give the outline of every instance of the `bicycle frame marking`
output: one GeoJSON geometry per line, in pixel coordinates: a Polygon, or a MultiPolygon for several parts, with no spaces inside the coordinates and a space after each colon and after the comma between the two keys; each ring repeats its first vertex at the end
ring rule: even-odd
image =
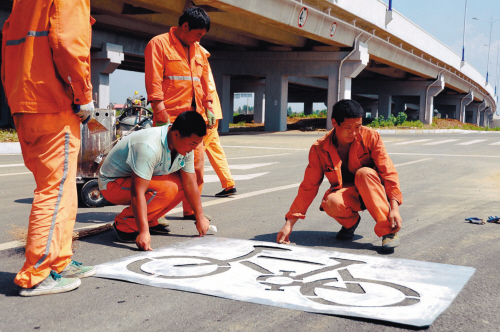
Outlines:
{"type": "Polygon", "coordinates": [[[169,247],[124,258],[117,261],[99,265],[96,276],[129,281],[157,287],[182,290],[250,302],[312,312],[377,319],[415,326],[428,326],[442,312],[447,308],[474,272],[474,268],[372,256],[363,256],[301,247],[254,241],[207,237],[194,239],[169,247]]]}

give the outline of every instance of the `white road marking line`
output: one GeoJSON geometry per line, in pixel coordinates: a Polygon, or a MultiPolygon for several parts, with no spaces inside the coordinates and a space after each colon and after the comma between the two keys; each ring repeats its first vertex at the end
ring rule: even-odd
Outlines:
{"type": "MultiPolygon", "coordinates": [[[[24,243],[20,241],[10,241],[12,242],[8,242],[0,244],[0,251],[10,249],[23,247],[24,243]]],[[[109,223],[110,222],[104,222],[102,223],[96,224],[88,226],[81,227],[79,228],[75,228],[74,231],[77,231],[87,229],[96,228],[100,227],[109,223]]]]}
{"type": "Polygon", "coordinates": [[[10,241],[12,242],[8,242],[0,244],[0,251],[14,248],[18,248],[24,246],[24,244],[20,241],[10,241]]]}
{"type": "MultiPolygon", "coordinates": [[[[284,190],[300,187],[300,183],[296,183],[294,184],[288,185],[260,190],[248,193],[234,195],[229,197],[217,199],[202,203],[202,206],[205,207],[224,203],[233,202],[236,200],[242,199],[250,197],[269,193],[284,190]]],[[[167,215],[178,213],[183,211],[183,207],[178,207],[180,208],[175,208],[168,212],[167,215]]]]}
{"type": "Polygon", "coordinates": [[[450,139],[446,140],[440,141],[428,143],[422,144],[425,145],[437,145],[451,142],[458,141],[458,139],[450,139]]]}
{"type": "Polygon", "coordinates": [[[485,141],[487,140],[484,139],[476,139],[478,140],[474,140],[467,142],[459,143],[455,145],[470,145],[485,141]]]}
{"type": "MultiPolygon", "coordinates": [[[[243,164],[229,165],[229,168],[233,170],[237,169],[238,170],[246,170],[255,168],[262,167],[278,163],[279,162],[270,162],[272,163],[268,163],[248,164],[243,164]]],[[[205,166],[204,169],[205,171],[209,171],[213,170],[213,167],[209,166],[205,166]]]]}
{"type": "Polygon", "coordinates": [[[311,149],[304,149],[288,148],[284,148],[268,147],[264,147],[246,146],[228,146],[224,145],[223,148],[241,148],[256,149],[260,149],[279,150],[285,150],[304,151],[308,151],[311,149]]]}
{"type": "Polygon", "coordinates": [[[403,142],[392,144],[395,145],[403,145],[417,143],[433,140],[431,139],[419,139],[421,140],[416,140],[403,142]]]}
{"type": "Polygon", "coordinates": [[[259,158],[268,157],[274,157],[276,156],[289,155],[293,153],[283,153],[281,154],[264,155],[256,156],[239,157],[229,158],[225,158],[228,160],[249,159],[259,158]]]}
{"type": "Polygon", "coordinates": [[[400,164],[396,164],[394,165],[395,167],[407,165],[413,164],[429,160],[432,160],[432,158],[428,158],[424,159],[408,162],[400,164]]]}
{"type": "Polygon", "coordinates": [[[487,144],[490,145],[500,145],[500,141],[498,142],[487,144]]]}
{"type": "Polygon", "coordinates": [[[22,172],[20,173],[12,173],[4,174],[0,174],[0,176],[7,176],[20,175],[33,174],[30,172],[22,172]]]}
{"type": "Polygon", "coordinates": [[[25,166],[25,164],[8,164],[4,165],[0,165],[0,167],[12,167],[25,166]]]}
{"type": "MultiPolygon", "coordinates": [[[[262,173],[258,173],[241,175],[232,175],[234,181],[238,181],[254,179],[255,178],[269,173],[270,172],[266,172],[262,173]]],[[[204,175],[204,183],[209,183],[218,182],[220,181],[217,175],[204,175]]]]}
{"type": "Polygon", "coordinates": [[[480,157],[489,158],[500,158],[500,156],[490,155],[462,155],[442,154],[435,154],[427,153],[429,154],[421,153],[399,153],[389,152],[389,155],[402,155],[421,156],[433,156],[452,157],[475,157],[482,158],[480,157]]]}

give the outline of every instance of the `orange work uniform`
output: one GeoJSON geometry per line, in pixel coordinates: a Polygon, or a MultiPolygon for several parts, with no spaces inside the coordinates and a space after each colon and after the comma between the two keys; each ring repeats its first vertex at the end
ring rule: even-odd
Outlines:
{"type": "MultiPolygon", "coordinates": [[[[216,121],[215,125],[209,129],[207,127],[207,134],[205,135],[203,140],[206,154],[207,154],[209,161],[220,180],[222,188],[227,188],[235,185],[234,179],[232,177],[226,157],[223,148],[222,148],[218,132],[218,124],[220,119],[222,119],[222,111],[220,102],[210,65],[208,63],[209,73],[209,91],[213,99],[212,104],[213,111],[215,115],[216,121]]],[[[207,57],[211,54],[205,50],[207,57]]]]}
{"type": "Polygon", "coordinates": [[[390,210],[388,199],[397,201],[400,205],[403,199],[399,184],[398,174],[386,150],[379,133],[362,126],[355,139],[351,144],[348,157],[348,171],[354,175],[354,183],[344,184],[342,176],[342,162],[333,143],[333,138],[335,134],[333,130],[315,142],[312,146],[309,153],[309,163],[305,171],[304,179],[299,188],[298,194],[286,215],[287,219],[304,218],[307,210],[317,193],[325,175],[330,183],[330,187],[323,196],[321,208],[346,228],[351,228],[358,220],[360,211],[367,209],[376,222],[374,230],[379,237],[392,232],[391,224],[388,218],[390,210]]]}
{"type": "MultiPolygon", "coordinates": [[[[163,101],[166,110],[172,124],[179,114],[185,111],[194,110],[201,114],[206,122],[205,106],[208,101],[213,101],[209,91],[209,69],[206,54],[197,42],[189,46],[189,55],[186,55],[182,44],[174,33],[177,27],[172,27],[169,32],[155,37],[149,42],[145,50],[145,83],[149,101],[163,101]]],[[[200,193],[202,192],[204,171],[204,153],[203,142],[194,151],[195,161],[195,171],[200,193]]],[[[186,199],[183,200],[184,215],[190,215],[194,213],[186,199]]],[[[155,125],[158,124],[154,113],[153,120],[155,125]]]]}
{"type": "Polygon", "coordinates": [[[90,81],[90,63],[91,21],[89,0],[72,1],[60,0],[44,0],[20,1],[14,0],[11,14],[3,27],[1,75],[7,101],[13,115],[25,164],[34,175],[36,187],[30,216],[24,266],[15,278],[15,283],[24,288],[31,288],[45,279],[52,271],[61,272],[71,261],[72,234],[77,212],[76,171],[80,142],[80,120],[72,110],[72,104],[86,104],[92,101],[92,87],[90,81]]]}

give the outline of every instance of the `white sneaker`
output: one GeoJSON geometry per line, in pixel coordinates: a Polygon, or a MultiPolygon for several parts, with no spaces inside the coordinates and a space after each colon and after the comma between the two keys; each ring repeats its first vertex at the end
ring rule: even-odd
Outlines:
{"type": "Polygon", "coordinates": [[[19,292],[19,296],[32,296],[52,294],[67,292],[76,289],[81,283],[80,278],[64,278],[52,270],[49,276],[40,283],[35,286],[31,288],[22,288],[19,292]]]}

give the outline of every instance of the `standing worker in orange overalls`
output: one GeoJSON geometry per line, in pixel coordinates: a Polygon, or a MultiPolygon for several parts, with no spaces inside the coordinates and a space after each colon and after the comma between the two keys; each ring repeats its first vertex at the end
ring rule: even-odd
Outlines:
{"type": "Polygon", "coordinates": [[[402,225],[402,219],[399,212],[399,207],[402,203],[403,197],[400,188],[398,174],[386,150],[379,133],[371,129],[362,126],[363,109],[356,101],[343,99],[336,103],[333,107],[331,120],[334,129],[318,140],[312,146],[309,153],[309,162],[295,199],[285,217],[287,221],[277,235],[277,242],[287,244],[291,243],[289,237],[296,222],[300,219],[304,219],[307,210],[317,194],[325,175],[331,186],[323,196],[320,209],[336,220],[342,227],[335,237],[339,240],[351,240],[360,221],[359,211],[367,209],[376,223],[374,229],[376,235],[382,238],[382,249],[391,250],[400,244],[398,233],[402,225]]]}
{"type": "Polygon", "coordinates": [[[21,287],[19,295],[30,296],[66,292],[77,288],[81,282],[79,278],[90,276],[96,273],[95,267],[84,266],[72,260],[72,237],[78,205],[76,183],[77,160],[80,147],[80,122],[86,123],[91,119],[94,110],[90,77],[91,16],[89,0],[38,0],[26,1],[14,0],[12,12],[2,29],[2,81],[17,131],[25,164],[35,177],[36,187],[30,216],[24,265],[13,281],[21,287]]]}
{"type": "MultiPolygon", "coordinates": [[[[145,50],[145,83],[148,96],[148,101],[152,103],[154,116],[153,121],[155,126],[172,123],[179,114],[185,111],[195,111],[201,114],[208,124],[207,128],[211,129],[215,123],[215,117],[212,107],[212,97],[209,92],[209,74],[208,61],[205,53],[198,44],[200,40],[210,29],[210,18],[203,9],[196,7],[190,7],[183,12],[178,21],[178,27],[172,27],[169,32],[155,37],[149,42],[145,50]]],[[[200,194],[203,186],[204,164],[204,153],[203,142],[194,151],[194,163],[200,194]]],[[[194,213],[188,202],[184,199],[183,203],[185,219],[196,220],[194,213]]]]}
{"type": "MultiPolygon", "coordinates": [[[[220,180],[223,190],[215,195],[217,197],[227,197],[236,194],[235,182],[232,177],[226,157],[219,138],[218,127],[219,120],[222,119],[222,111],[220,101],[217,92],[210,64],[208,65],[209,71],[209,91],[213,99],[212,105],[215,116],[215,125],[207,130],[207,134],[203,140],[206,153],[213,168],[220,180]]],[[[202,47],[206,54],[207,58],[210,57],[210,53],[202,47]]]]}

